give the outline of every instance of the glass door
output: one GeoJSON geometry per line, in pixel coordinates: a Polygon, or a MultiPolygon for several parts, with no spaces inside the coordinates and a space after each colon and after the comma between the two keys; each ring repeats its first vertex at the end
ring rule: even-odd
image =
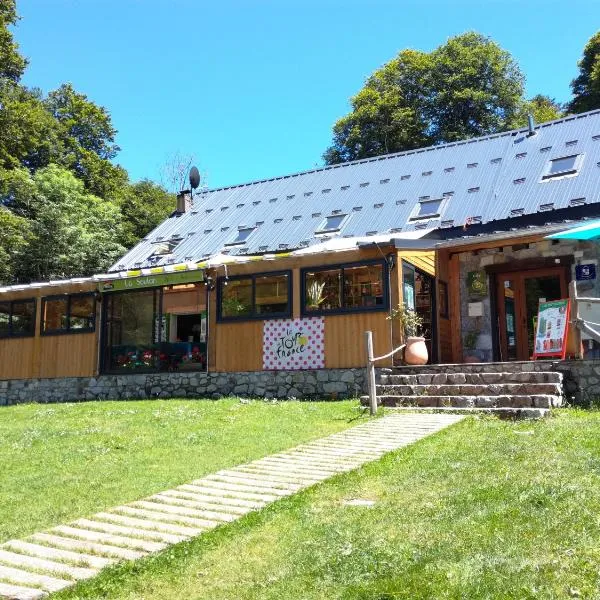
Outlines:
{"type": "Polygon", "coordinates": [[[533,354],[533,347],[539,303],[567,297],[567,272],[565,267],[555,267],[551,268],[502,274],[497,277],[497,310],[500,356],[500,361],[523,361],[530,360],[533,354]]]}

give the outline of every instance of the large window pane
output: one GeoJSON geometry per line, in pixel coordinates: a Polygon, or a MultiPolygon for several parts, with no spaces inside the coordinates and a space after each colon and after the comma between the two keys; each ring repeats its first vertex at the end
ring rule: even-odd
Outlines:
{"type": "Polygon", "coordinates": [[[255,280],[255,293],[256,313],[261,314],[286,313],[288,304],[288,276],[284,274],[271,276],[257,276],[255,280]]]}
{"type": "Polygon", "coordinates": [[[0,336],[6,336],[10,335],[10,313],[11,311],[10,307],[10,303],[0,303],[0,336]]]}
{"type": "Polygon", "coordinates": [[[22,301],[20,302],[13,302],[12,309],[12,335],[21,335],[34,334],[35,312],[35,303],[32,301],[22,301]]]}
{"type": "Polygon", "coordinates": [[[160,353],[154,341],[155,331],[155,317],[156,303],[154,290],[119,294],[108,297],[107,314],[107,326],[108,360],[109,368],[113,370],[134,370],[154,368],[160,358],[160,353]]]}
{"type": "Polygon", "coordinates": [[[252,278],[221,280],[221,316],[224,318],[231,318],[249,316],[252,312],[252,278]]]}
{"type": "Polygon", "coordinates": [[[305,310],[311,312],[329,310],[338,310],[342,307],[341,300],[341,294],[342,272],[340,268],[334,270],[307,272],[305,274],[305,310]]]}
{"type": "Polygon", "coordinates": [[[93,330],[95,325],[95,298],[89,294],[85,296],[75,296],[71,297],[70,310],[70,330],[93,330]]]}
{"type": "Polygon", "coordinates": [[[44,303],[42,319],[44,332],[53,331],[67,331],[68,323],[67,317],[68,311],[68,297],[57,299],[46,299],[44,303]]]}
{"type": "Polygon", "coordinates": [[[383,284],[383,267],[380,263],[375,265],[364,265],[353,267],[347,267],[343,269],[344,279],[344,307],[348,309],[367,308],[371,308],[384,305],[383,284]]]}

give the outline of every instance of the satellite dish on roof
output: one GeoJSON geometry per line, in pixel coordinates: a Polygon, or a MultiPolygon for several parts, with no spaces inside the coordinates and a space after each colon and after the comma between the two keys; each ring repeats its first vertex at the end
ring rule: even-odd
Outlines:
{"type": "Polygon", "coordinates": [[[200,183],[200,174],[198,169],[196,166],[192,166],[189,173],[189,180],[191,188],[194,189],[198,188],[198,187],[200,183]]]}

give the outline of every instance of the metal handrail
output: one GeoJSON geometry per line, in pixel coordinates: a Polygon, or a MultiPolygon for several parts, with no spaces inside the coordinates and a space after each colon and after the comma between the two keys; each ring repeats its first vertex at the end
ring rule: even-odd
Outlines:
{"type": "Polygon", "coordinates": [[[593,339],[600,342],[600,332],[594,329],[591,325],[600,326],[600,324],[595,322],[587,321],[579,315],[579,307],[580,303],[600,303],[600,298],[579,297],[577,293],[577,288],[576,281],[572,281],[569,285],[569,295],[572,302],[572,311],[573,317],[571,320],[579,334],[577,341],[577,347],[581,349],[581,332],[585,333],[593,339]]]}

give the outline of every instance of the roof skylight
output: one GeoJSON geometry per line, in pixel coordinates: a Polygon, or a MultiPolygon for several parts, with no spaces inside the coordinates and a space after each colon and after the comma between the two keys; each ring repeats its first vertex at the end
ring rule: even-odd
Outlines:
{"type": "Polygon", "coordinates": [[[227,246],[236,245],[240,245],[245,244],[248,239],[252,233],[256,230],[256,227],[239,227],[238,229],[236,238],[232,241],[225,244],[227,246]]]}
{"type": "Polygon", "coordinates": [[[412,221],[440,217],[445,204],[448,200],[448,198],[440,198],[436,199],[421,200],[417,203],[409,219],[412,221]]]}
{"type": "Polygon", "coordinates": [[[554,178],[574,175],[578,174],[581,164],[583,158],[583,154],[576,154],[550,160],[546,167],[546,171],[542,176],[542,180],[545,180],[554,178]]]}
{"type": "Polygon", "coordinates": [[[329,233],[340,231],[348,216],[347,214],[335,214],[326,217],[319,227],[315,232],[316,234],[329,233]]]}

